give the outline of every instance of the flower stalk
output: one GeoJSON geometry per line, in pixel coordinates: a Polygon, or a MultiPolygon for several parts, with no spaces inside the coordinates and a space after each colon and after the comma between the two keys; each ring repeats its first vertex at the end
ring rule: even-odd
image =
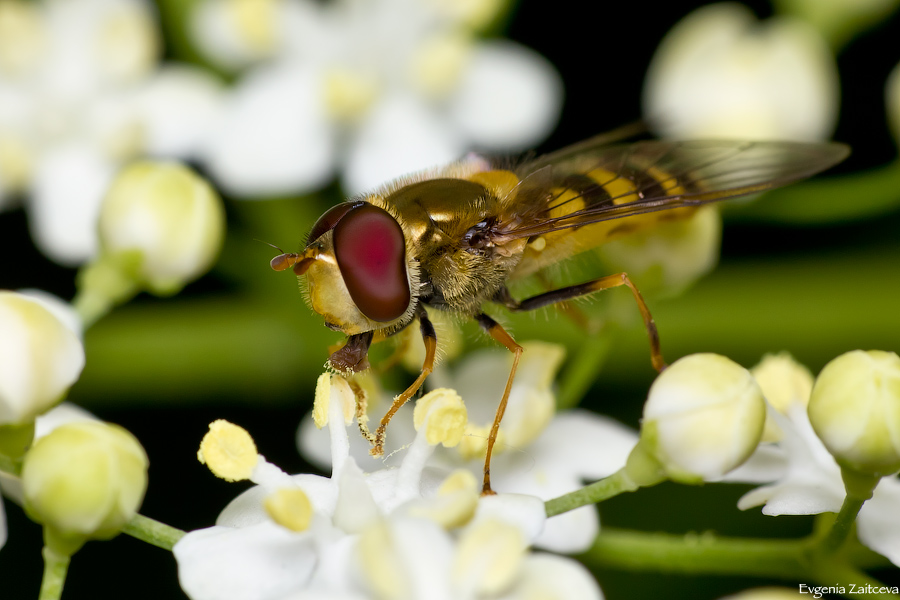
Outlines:
{"type": "Polygon", "coordinates": [[[184,531],[140,514],[137,514],[123,527],[122,532],[144,542],[158,547],[168,551],[171,551],[176,542],[186,535],[184,531]]]}
{"type": "Polygon", "coordinates": [[[69,556],[64,556],[45,546],[42,552],[44,563],[44,571],[39,596],[39,600],[60,600],[67,574],[70,558],[69,556]]]}

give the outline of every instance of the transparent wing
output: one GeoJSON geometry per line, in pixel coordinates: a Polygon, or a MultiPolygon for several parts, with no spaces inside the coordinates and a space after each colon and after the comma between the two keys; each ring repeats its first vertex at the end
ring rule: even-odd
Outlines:
{"type": "Polygon", "coordinates": [[[756,142],[719,140],[701,141],[650,141],[619,145],[601,145],[588,141],[540,158],[521,166],[515,171],[521,182],[515,191],[514,213],[503,217],[492,227],[492,239],[507,240],[532,236],[655,211],[703,204],[767,190],[809,177],[838,163],[849,154],[849,147],[838,143],[756,142]]]}

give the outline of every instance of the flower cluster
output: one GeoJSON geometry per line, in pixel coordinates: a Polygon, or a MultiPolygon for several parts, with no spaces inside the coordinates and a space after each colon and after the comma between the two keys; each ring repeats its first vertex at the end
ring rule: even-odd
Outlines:
{"type": "Polygon", "coordinates": [[[193,599],[313,597],[370,598],[526,598],[542,587],[569,598],[601,598],[596,582],[579,563],[558,556],[526,552],[543,528],[546,518],[542,501],[534,496],[508,494],[479,498],[477,480],[466,470],[451,471],[425,466],[436,445],[455,446],[461,439],[467,422],[465,407],[454,391],[435,389],[416,403],[418,431],[399,467],[364,474],[351,456],[347,430],[355,413],[355,397],[344,379],[326,373],[319,380],[314,411],[317,425],[328,427],[333,466],[331,479],[312,475],[289,476],[257,455],[254,443],[244,430],[223,421],[212,423],[198,455],[216,475],[229,479],[251,479],[259,485],[238,496],[221,514],[215,527],[189,533],[174,547],[182,586],[193,599]]]}
{"type": "Polygon", "coordinates": [[[228,192],[240,196],[268,196],[322,187],[341,166],[343,186],[351,193],[362,192],[392,178],[460,159],[470,148],[504,152],[525,150],[550,133],[561,107],[562,87],[554,68],[538,54],[506,40],[479,41],[478,30],[492,20],[502,3],[486,0],[459,3],[404,0],[314,2],[310,0],[255,1],[204,0],[194,14],[192,27],[197,44],[216,62],[229,68],[246,67],[228,100],[222,125],[204,155],[216,179],[228,192]]]}
{"type": "Polygon", "coordinates": [[[0,3],[0,206],[8,203],[15,194],[28,190],[27,204],[34,241],[47,256],[66,265],[77,265],[94,256],[99,249],[96,226],[102,198],[118,167],[144,154],[194,158],[216,119],[222,89],[211,75],[195,67],[183,65],[159,65],[161,43],[153,5],[145,0],[76,0],[71,2],[4,0],[0,3]]]}

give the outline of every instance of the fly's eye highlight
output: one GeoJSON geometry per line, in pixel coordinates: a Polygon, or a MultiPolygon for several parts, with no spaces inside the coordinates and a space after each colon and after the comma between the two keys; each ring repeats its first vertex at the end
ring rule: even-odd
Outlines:
{"type": "MultiPolygon", "coordinates": [[[[375,321],[389,322],[403,315],[410,303],[411,295],[406,272],[405,244],[402,230],[396,220],[385,210],[366,203],[360,203],[344,210],[333,227],[335,256],[345,284],[354,303],[365,316],[375,321]]],[[[338,205],[321,218],[312,231],[317,229],[323,219],[342,205],[338,205]]]]}
{"type": "Polygon", "coordinates": [[[324,213],[315,223],[309,233],[306,242],[307,247],[321,236],[335,227],[348,212],[365,204],[359,200],[354,202],[343,202],[333,207],[324,213]]]}

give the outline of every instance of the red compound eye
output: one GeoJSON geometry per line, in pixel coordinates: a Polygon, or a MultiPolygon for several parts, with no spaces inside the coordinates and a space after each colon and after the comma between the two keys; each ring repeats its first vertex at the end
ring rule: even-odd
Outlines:
{"type": "Polygon", "coordinates": [[[306,243],[307,247],[328,231],[334,228],[337,224],[350,210],[363,206],[364,203],[360,201],[354,202],[343,202],[333,207],[327,211],[316,221],[307,238],[306,243]]]}
{"type": "Polygon", "coordinates": [[[406,271],[405,246],[403,232],[396,220],[388,213],[382,209],[366,203],[348,208],[334,227],[334,248],[337,262],[351,297],[361,312],[372,320],[383,322],[391,321],[403,315],[409,305],[411,297],[406,271]]]}

